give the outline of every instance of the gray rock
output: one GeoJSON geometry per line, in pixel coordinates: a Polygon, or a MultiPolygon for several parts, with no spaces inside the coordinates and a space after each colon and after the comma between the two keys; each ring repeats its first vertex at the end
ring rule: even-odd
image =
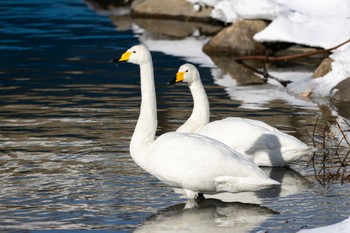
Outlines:
{"type": "Polygon", "coordinates": [[[350,119],[350,77],[337,84],[332,90],[331,93],[331,104],[337,108],[338,114],[349,119],[350,119]]]}
{"type": "Polygon", "coordinates": [[[331,93],[332,93],[331,96],[332,101],[339,101],[337,102],[343,101],[343,102],[345,101],[350,103],[350,77],[346,79],[337,84],[332,90],[331,93]]]}
{"type": "Polygon", "coordinates": [[[213,8],[207,7],[203,7],[200,11],[196,11],[191,3],[185,0],[135,0],[132,5],[132,17],[147,17],[154,18],[175,19],[187,21],[217,22],[215,23],[219,22],[210,17],[211,12],[213,8]]]}
{"type": "Polygon", "coordinates": [[[253,37],[256,33],[262,30],[267,26],[267,22],[262,20],[240,20],[222,30],[209,41],[203,48],[204,51],[209,54],[213,53],[216,54],[230,54],[235,56],[254,55],[260,55],[265,54],[265,48],[261,43],[254,40],[253,37]]]}

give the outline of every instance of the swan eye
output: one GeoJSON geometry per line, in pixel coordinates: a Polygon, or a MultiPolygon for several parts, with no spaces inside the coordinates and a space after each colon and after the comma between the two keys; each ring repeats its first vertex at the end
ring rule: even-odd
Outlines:
{"type": "Polygon", "coordinates": [[[187,72],[188,72],[188,70],[184,71],[187,72]]]}
{"type": "Polygon", "coordinates": [[[136,51],[133,51],[133,53],[136,53],[136,51]]]}

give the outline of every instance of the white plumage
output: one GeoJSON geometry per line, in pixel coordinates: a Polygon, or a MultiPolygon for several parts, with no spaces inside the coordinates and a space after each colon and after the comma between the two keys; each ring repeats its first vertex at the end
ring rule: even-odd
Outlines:
{"type": "Polygon", "coordinates": [[[235,117],[231,117],[215,121],[209,123],[210,112],[208,99],[200,78],[199,73],[195,66],[188,64],[184,64],[179,68],[176,79],[172,82],[187,82],[194,100],[194,106],[193,111],[190,117],[183,125],[178,128],[177,132],[190,133],[195,133],[207,136],[217,140],[236,150],[252,160],[259,166],[284,166],[296,160],[305,155],[309,154],[311,150],[308,146],[296,138],[292,136],[282,132],[275,128],[265,123],[260,121],[235,117]]]}
{"type": "Polygon", "coordinates": [[[196,197],[198,193],[208,193],[255,191],[276,185],[279,185],[279,182],[272,180],[258,167],[250,160],[246,158],[222,143],[210,138],[201,135],[186,133],[172,132],[166,133],[160,136],[155,140],[155,135],[157,124],[157,113],[152,60],[149,51],[142,45],[138,45],[132,47],[123,54],[119,61],[125,61],[140,65],[141,87],[141,95],[142,99],[141,104],[140,113],[130,145],[130,153],[134,161],[141,167],[149,173],[153,175],[163,182],[173,187],[184,189],[188,197],[192,198],[196,197]]]}

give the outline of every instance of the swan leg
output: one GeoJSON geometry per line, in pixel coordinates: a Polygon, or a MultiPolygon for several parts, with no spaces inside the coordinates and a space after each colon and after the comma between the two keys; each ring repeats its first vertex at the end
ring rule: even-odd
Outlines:
{"type": "Polygon", "coordinates": [[[204,194],[202,193],[198,193],[195,199],[196,201],[200,201],[205,200],[204,194]]]}
{"type": "MultiPolygon", "coordinates": [[[[184,209],[188,209],[197,207],[199,206],[198,203],[205,200],[205,198],[203,194],[201,193],[197,193],[195,197],[196,198],[190,199],[188,199],[185,205],[184,209]]],[[[189,191],[192,192],[194,191],[189,191]]]]}
{"type": "Polygon", "coordinates": [[[199,194],[191,190],[185,189],[184,190],[186,194],[187,198],[192,199],[196,199],[198,195],[199,194]]]}

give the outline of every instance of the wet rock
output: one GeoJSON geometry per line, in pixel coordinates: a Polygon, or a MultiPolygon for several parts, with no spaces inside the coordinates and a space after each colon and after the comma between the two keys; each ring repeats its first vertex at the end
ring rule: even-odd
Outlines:
{"type": "Polygon", "coordinates": [[[331,93],[332,93],[331,98],[334,101],[345,101],[350,103],[350,77],[346,79],[337,84],[332,90],[331,93]]]}
{"type": "Polygon", "coordinates": [[[254,40],[253,37],[256,33],[262,30],[267,26],[267,22],[262,20],[240,20],[230,26],[226,27],[211,39],[202,49],[208,54],[214,53],[216,54],[220,53],[229,54],[236,56],[265,54],[265,48],[261,43],[254,40]]]}
{"type": "Polygon", "coordinates": [[[210,17],[212,9],[211,7],[203,7],[200,11],[196,11],[191,3],[185,0],[135,0],[132,5],[132,13],[133,17],[147,17],[156,18],[175,19],[187,21],[217,22],[215,23],[219,23],[215,20],[210,17]]]}
{"type": "Polygon", "coordinates": [[[331,67],[331,63],[334,61],[330,58],[325,58],[317,68],[314,73],[313,72],[312,78],[317,78],[322,77],[328,73],[332,70],[331,67]]]}
{"type": "Polygon", "coordinates": [[[350,77],[337,84],[332,90],[331,93],[331,101],[332,105],[336,107],[338,111],[338,114],[349,119],[350,119],[350,77]]]}
{"type": "Polygon", "coordinates": [[[219,25],[215,25],[198,22],[181,21],[168,19],[163,19],[141,18],[134,18],[134,22],[141,27],[152,33],[178,38],[184,38],[190,36],[196,35],[197,36],[201,35],[210,36],[214,35],[223,28],[219,25]]]}

